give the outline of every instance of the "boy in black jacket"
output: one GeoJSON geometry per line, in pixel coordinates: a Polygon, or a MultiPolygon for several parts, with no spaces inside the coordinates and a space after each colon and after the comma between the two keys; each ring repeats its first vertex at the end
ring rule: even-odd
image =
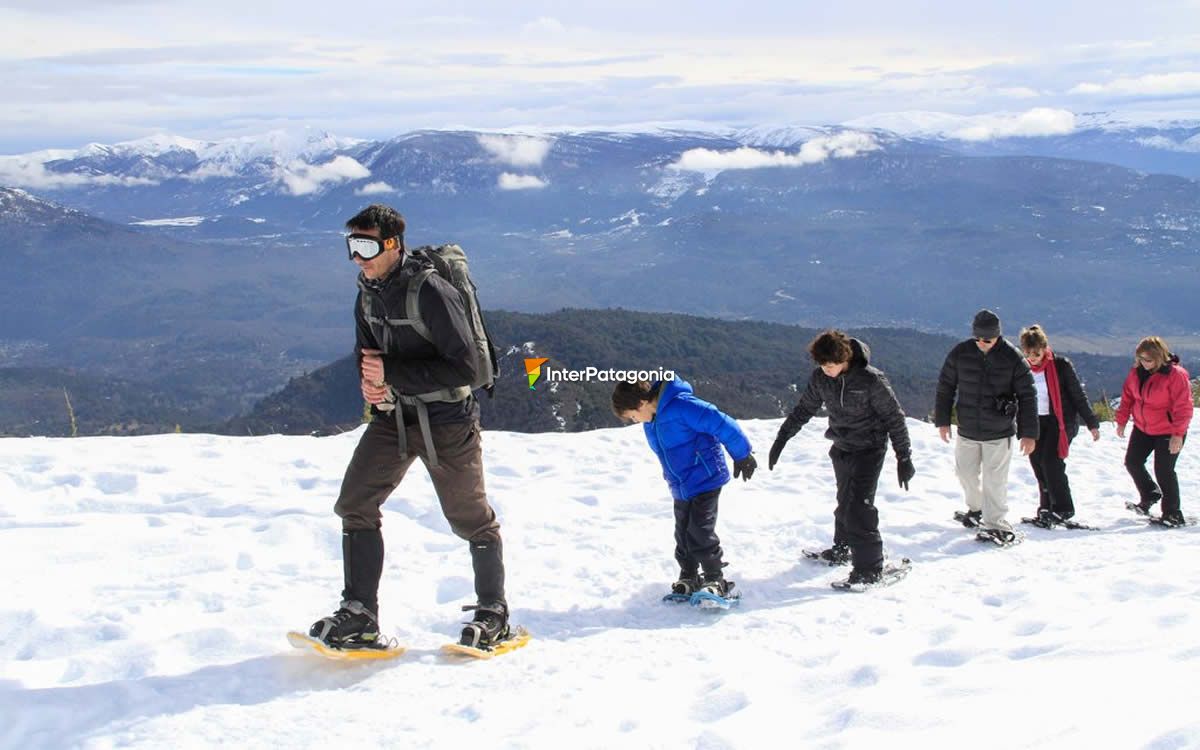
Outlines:
{"type": "Polygon", "coordinates": [[[911,445],[903,412],[884,374],[869,364],[869,350],[865,344],[838,330],[826,330],[809,345],[809,352],[817,365],[799,402],[782,425],[769,454],[769,469],[773,470],[785,445],[825,404],[829,416],[826,436],[834,441],[829,453],[837,481],[834,546],[821,555],[831,562],[844,562],[848,557],[853,566],[849,583],[875,583],[881,578],[884,556],[874,499],[890,436],[896,457],[899,483],[906,491],[915,471],[911,458],[911,445]]]}

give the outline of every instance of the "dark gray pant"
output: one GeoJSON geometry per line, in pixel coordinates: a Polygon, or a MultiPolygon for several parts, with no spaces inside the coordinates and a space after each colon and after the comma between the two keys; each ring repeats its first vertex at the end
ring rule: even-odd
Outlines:
{"type": "Polygon", "coordinates": [[[714,577],[721,573],[723,552],[715,528],[717,519],[718,503],[721,488],[716,489],[685,500],[674,500],[676,559],[682,571],[693,574],[702,568],[705,573],[714,577]]]}
{"type": "Polygon", "coordinates": [[[845,451],[832,446],[829,453],[834,469],[837,486],[837,507],[835,511],[835,541],[850,546],[853,568],[858,569],[872,569],[883,563],[883,551],[881,537],[878,530],[878,513],[874,504],[875,494],[887,449],[856,451],[845,451]]]}
{"type": "Polygon", "coordinates": [[[428,467],[426,448],[418,425],[409,425],[406,430],[409,452],[403,459],[397,452],[398,438],[395,420],[380,417],[369,424],[355,451],[345,474],[335,509],[346,531],[377,529],[382,525],[381,506],[400,484],[409,468],[418,456],[425,463],[444,515],[456,536],[472,541],[500,541],[499,524],[487,500],[484,481],[479,424],[474,422],[430,425],[432,436],[439,460],[439,467],[428,467]]]}
{"type": "Polygon", "coordinates": [[[430,425],[439,466],[429,467],[426,448],[418,425],[407,427],[408,455],[401,458],[398,452],[398,433],[394,418],[380,418],[370,423],[356,448],[345,474],[334,512],[342,519],[344,537],[345,599],[359,600],[377,613],[377,592],[383,563],[382,520],[381,506],[399,485],[415,459],[420,456],[428,471],[445,517],[455,535],[469,541],[477,596],[481,604],[505,603],[504,574],[501,537],[495,513],[488,503],[485,490],[479,424],[475,422],[430,425]]]}
{"type": "Polygon", "coordinates": [[[1052,414],[1039,417],[1039,435],[1034,452],[1029,455],[1029,461],[1039,487],[1039,510],[1050,510],[1065,518],[1073,518],[1075,511],[1069,481],[1066,473],[1065,460],[1058,456],[1059,426],[1057,417],[1052,414]]]}

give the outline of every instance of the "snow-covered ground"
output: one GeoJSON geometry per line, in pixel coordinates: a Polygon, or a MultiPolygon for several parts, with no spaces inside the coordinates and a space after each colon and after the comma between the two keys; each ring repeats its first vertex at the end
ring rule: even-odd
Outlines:
{"type": "MultiPolygon", "coordinates": [[[[4,439],[0,449],[0,748],[229,747],[716,748],[1200,748],[1195,692],[1200,665],[1200,528],[1152,529],[1122,508],[1133,488],[1122,467],[1123,445],[1105,424],[1103,441],[1076,440],[1069,463],[1080,518],[1103,527],[1097,532],[1028,530],[1025,544],[1006,550],[978,543],[949,517],[962,506],[951,457],[931,426],[910,420],[918,475],[909,494],[898,489],[891,457],[885,467],[878,501],[888,553],[914,559],[913,573],[897,586],[861,594],[835,593],[827,583],[845,572],[799,561],[800,548],[818,548],[830,541],[833,488],[820,419],[789,443],[782,465],[768,473],[764,458],[779,421],[744,423],[764,463],[752,481],[727,487],[718,528],[744,599],[739,610],[717,614],[659,603],[674,574],[671,502],[638,427],[576,434],[485,434],[488,490],[503,522],[513,617],[536,635],[527,648],[491,662],[457,661],[437,651],[459,631],[460,607],[472,597],[467,547],[451,535],[420,467],[385,507],[386,566],[381,592],[383,627],[413,649],[397,662],[338,664],[289,648],[283,635],[333,610],[341,585],[339,524],[330,509],[358,433],[328,438],[171,435],[140,438],[4,439]]],[[[1036,494],[1027,462],[1016,458],[1009,486],[1013,517],[1031,512],[1036,494]]],[[[1179,462],[1185,513],[1195,515],[1200,462],[1190,444],[1179,462]]]]}

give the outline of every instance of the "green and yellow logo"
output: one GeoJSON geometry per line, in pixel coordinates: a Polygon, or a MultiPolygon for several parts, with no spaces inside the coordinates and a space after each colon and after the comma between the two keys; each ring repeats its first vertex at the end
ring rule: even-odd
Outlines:
{"type": "Polygon", "coordinates": [[[540,378],[542,374],[541,366],[548,361],[548,358],[525,358],[524,361],[530,390],[535,390],[535,384],[540,378]]]}

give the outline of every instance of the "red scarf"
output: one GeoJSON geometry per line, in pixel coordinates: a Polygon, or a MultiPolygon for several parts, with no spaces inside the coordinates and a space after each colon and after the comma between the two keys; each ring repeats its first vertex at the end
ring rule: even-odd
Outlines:
{"type": "Polygon", "coordinates": [[[1059,381],[1052,350],[1047,347],[1044,351],[1041,362],[1038,366],[1031,365],[1031,370],[1035,373],[1044,373],[1047,388],[1052,411],[1058,422],[1059,427],[1058,442],[1058,458],[1066,459],[1069,452],[1069,442],[1063,414],[1059,381]]]}

